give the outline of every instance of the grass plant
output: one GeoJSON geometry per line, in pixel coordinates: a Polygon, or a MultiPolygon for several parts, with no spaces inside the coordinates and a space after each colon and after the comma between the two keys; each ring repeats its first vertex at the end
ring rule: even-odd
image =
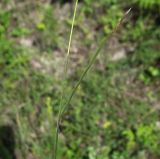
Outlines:
{"type": "MultiPolygon", "coordinates": [[[[87,73],[94,63],[97,57],[106,43],[108,39],[110,39],[117,31],[118,30],[125,19],[130,12],[131,11],[131,7],[123,16],[119,21],[117,25],[115,27],[109,36],[103,38],[100,43],[99,46],[93,55],[91,59],[86,67],[82,73],[77,83],[71,92],[71,93],[68,98],[66,103],[63,106],[63,99],[65,92],[65,86],[63,87],[62,92],[61,98],[60,100],[59,111],[58,115],[56,131],[55,138],[54,158],[55,159],[57,159],[58,140],[59,136],[59,126],[63,116],[64,112],[67,111],[67,110],[72,99],[77,90],[87,73]]],[[[68,49],[65,61],[64,75],[64,79],[62,80],[66,80],[67,75],[68,65],[69,58],[71,45],[73,32],[75,21],[77,9],[78,4],[78,0],[76,0],[73,16],[73,18],[71,28],[70,36],[69,40],[68,49]]]]}

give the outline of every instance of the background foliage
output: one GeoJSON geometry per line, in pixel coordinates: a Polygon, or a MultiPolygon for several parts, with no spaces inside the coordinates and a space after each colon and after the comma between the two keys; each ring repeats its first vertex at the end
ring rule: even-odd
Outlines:
{"type": "MultiPolygon", "coordinates": [[[[69,109],[64,116],[60,126],[60,147],[58,151],[58,158],[72,159],[160,159],[160,121],[159,117],[160,103],[160,48],[159,44],[160,36],[160,0],[101,0],[97,1],[91,0],[81,0],[79,3],[78,13],[76,19],[70,57],[68,76],[66,83],[62,79],[63,65],[68,43],[68,39],[74,3],[68,0],[48,2],[27,0],[22,2],[16,0],[0,1],[0,87],[1,91],[0,96],[0,113],[1,117],[0,122],[1,127],[5,125],[12,127],[15,133],[14,138],[15,142],[14,147],[15,154],[18,159],[24,158],[45,159],[53,158],[53,148],[55,129],[60,98],[60,93],[64,84],[66,85],[65,92],[64,103],[67,99],[72,89],[88,62],[93,51],[98,47],[100,39],[109,35],[119,20],[129,8],[133,8],[131,12],[116,35],[109,40],[97,60],[94,66],[83,81],[80,86],[70,105],[69,109]]],[[[0,133],[0,157],[7,159],[13,158],[11,152],[6,146],[0,133]]]]}

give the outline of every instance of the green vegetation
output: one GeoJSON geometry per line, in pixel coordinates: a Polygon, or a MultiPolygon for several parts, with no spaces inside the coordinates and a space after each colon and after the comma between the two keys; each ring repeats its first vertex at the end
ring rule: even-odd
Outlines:
{"type": "Polygon", "coordinates": [[[65,0],[61,1],[46,2],[26,0],[25,2],[4,0],[0,2],[0,112],[0,158],[8,159],[12,159],[13,154],[19,159],[23,158],[44,159],[53,159],[55,156],[56,129],[59,110],[64,110],[60,116],[58,140],[57,159],[142,159],[156,159],[160,158],[160,120],[159,116],[160,100],[160,31],[159,24],[160,14],[159,10],[160,4],[160,0],[101,0],[97,1],[89,0],[83,0],[79,1],[75,22],[72,19],[75,5],[73,1],[65,0]],[[3,139],[5,135],[4,127],[10,127],[14,130],[14,134],[8,135],[15,139],[9,145],[15,150],[10,150],[6,145],[6,140],[3,139]],[[126,16],[124,21],[115,34],[108,38],[120,20],[129,8],[133,10],[126,16]],[[71,27],[74,23],[73,35],[70,36],[70,46],[68,49],[69,34],[71,27]],[[98,52],[94,53],[98,48],[98,52]],[[99,48],[103,47],[100,51],[99,48]]]}

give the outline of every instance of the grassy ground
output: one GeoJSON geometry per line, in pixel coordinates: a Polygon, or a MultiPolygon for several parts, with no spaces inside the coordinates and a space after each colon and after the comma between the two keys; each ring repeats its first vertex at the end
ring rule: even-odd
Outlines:
{"type": "Polygon", "coordinates": [[[106,44],[97,59],[94,65],[82,82],[63,117],[60,127],[59,140],[58,158],[69,159],[160,159],[159,147],[160,149],[160,120],[159,116],[160,104],[160,49],[159,42],[160,38],[159,19],[159,4],[155,0],[151,3],[144,1],[119,2],[115,0],[101,0],[97,2],[90,0],[80,1],[78,8],[71,47],[71,51],[66,81],[63,80],[64,60],[67,50],[70,28],[71,28],[74,5],[71,1],[65,3],[65,1],[53,1],[52,3],[40,1],[34,2],[30,0],[24,1],[3,1],[0,4],[0,111],[0,157],[7,159],[13,158],[12,153],[19,159],[48,159],[53,158],[56,124],[59,107],[60,98],[63,85],[65,85],[63,104],[68,100],[69,95],[86,67],[95,49],[98,48],[100,40],[104,37],[109,35],[119,20],[128,9],[132,6],[132,11],[117,33],[106,44]],[[7,140],[5,135],[10,136],[10,140],[7,140]]]}

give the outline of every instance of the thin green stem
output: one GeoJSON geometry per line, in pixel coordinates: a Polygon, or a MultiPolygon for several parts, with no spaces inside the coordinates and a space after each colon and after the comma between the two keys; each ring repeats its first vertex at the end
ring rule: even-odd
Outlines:
{"type": "MultiPolygon", "coordinates": [[[[74,26],[75,22],[76,15],[77,11],[78,4],[78,0],[76,0],[74,10],[73,16],[71,29],[70,33],[68,46],[67,53],[65,60],[64,73],[63,81],[64,80],[65,82],[67,75],[68,68],[69,58],[70,52],[72,39],[74,26]]],[[[55,139],[54,154],[54,159],[58,158],[57,157],[58,144],[59,134],[59,126],[61,118],[61,112],[64,95],[65,85],[64,83],[63,86],[60,100],[59,109],[57,122],[55,135],[55,139]]]]}

